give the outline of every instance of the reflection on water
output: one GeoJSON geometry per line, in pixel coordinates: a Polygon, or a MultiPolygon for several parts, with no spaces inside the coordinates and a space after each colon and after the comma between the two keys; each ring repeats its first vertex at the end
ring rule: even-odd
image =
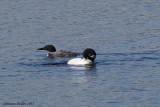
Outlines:
{"type": "Polygon", "coordinates": [[[78,65],[74,66],[69,65],[70,67],[71,68],[77,70],[83,70],[92,71],[96,71],[96,64],[91,64],[93,65],[84,65],[78,66],[80,65],[76,66],[78,65]]]}

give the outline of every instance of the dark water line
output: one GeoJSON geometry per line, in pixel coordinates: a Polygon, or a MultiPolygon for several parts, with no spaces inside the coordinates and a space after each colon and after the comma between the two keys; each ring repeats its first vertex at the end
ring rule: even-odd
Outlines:
{"type": "Polygon", "coordinates": [[[62,66],[67,65],[67,62],[62,62],[58,63],[44,63],[40,65],[53,65],[62,66]]]}

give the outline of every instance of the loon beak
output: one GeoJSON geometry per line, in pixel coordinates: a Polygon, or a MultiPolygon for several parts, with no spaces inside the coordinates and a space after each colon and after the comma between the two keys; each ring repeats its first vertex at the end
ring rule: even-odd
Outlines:
{"type": "Polygon", "coordinates": [[[36,50],[44,50],[44,48],[39,48],[36,50]]]}

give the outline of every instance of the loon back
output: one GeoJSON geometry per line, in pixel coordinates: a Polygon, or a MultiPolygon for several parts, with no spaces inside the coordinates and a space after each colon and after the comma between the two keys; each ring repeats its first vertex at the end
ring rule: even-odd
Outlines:
{"type": "Polygon", "coordinates": [[[76,54],[70,51],[62,50],[54,52],[47,53],[49,54],[46,55],[50,58],[59,57],[72,57],[76,56],[76,54]]]}

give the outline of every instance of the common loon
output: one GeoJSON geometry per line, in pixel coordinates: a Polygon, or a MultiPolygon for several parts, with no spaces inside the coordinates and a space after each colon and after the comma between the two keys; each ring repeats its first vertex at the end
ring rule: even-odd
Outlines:
{"type": "Polygon", "coordinates": [[[56,48],[52,45],[47,45],[42,48],[37,49],[40,50],[46,50],[50,52],[51,53],[49,53],[46,55],[50,58],[59,57],[72,57],[76,56],[76,53],[70,52],[72,51],[62,50],[56,51],[56,48]]]}
{"type": "Polygon", "coordinates": [[[81,58],[75,58],[68,61],[67,64],[72,65],[89,65],[93,64],[94,61],[96,57],[96,53],[93,49],[89,48],[85,49],[83,53],[83,57],[81,58]]]}

